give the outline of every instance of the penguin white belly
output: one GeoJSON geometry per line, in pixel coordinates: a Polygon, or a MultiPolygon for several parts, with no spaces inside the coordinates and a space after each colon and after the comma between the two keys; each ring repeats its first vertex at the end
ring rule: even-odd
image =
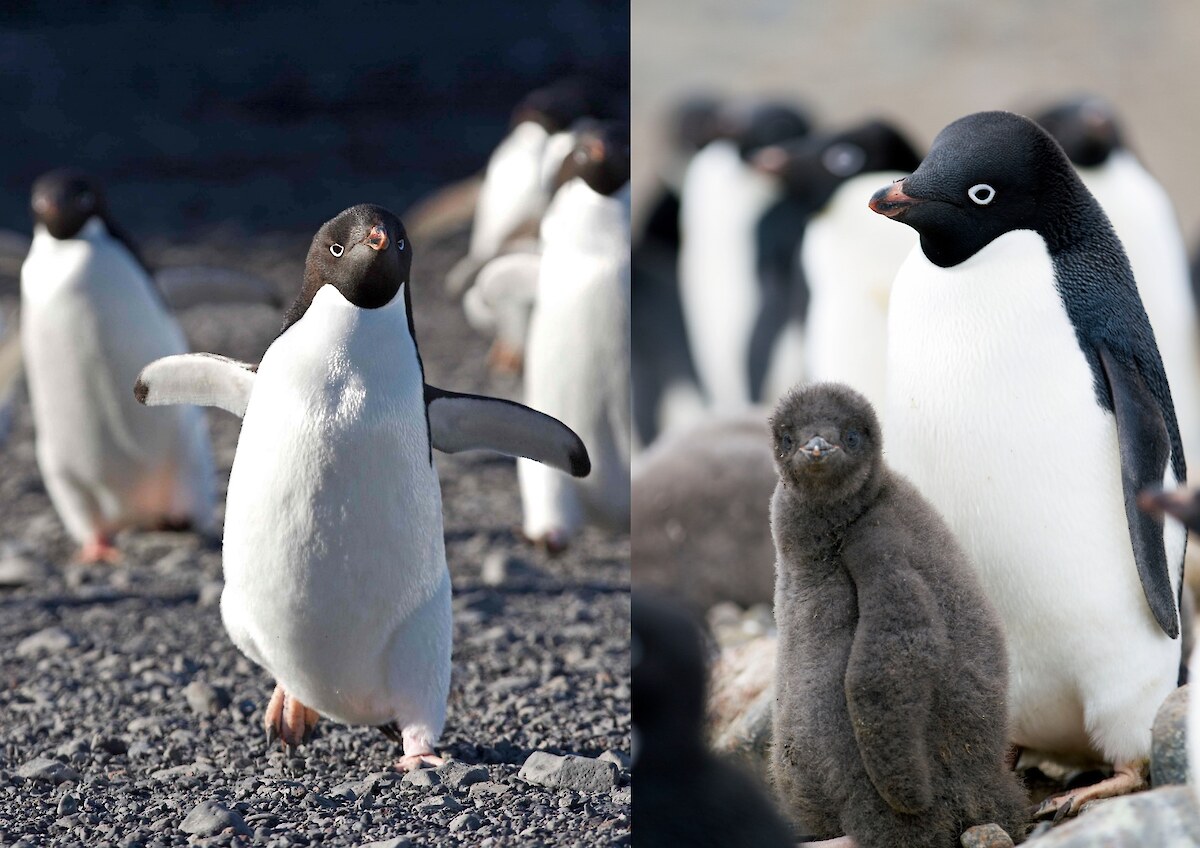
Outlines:
{"type": "Polygon", "coordinates": [[[1102,167],[1080,169],[1079,174],[1107,213],[1128,255],[1143,303],[1153,328],[1169,383],[1187,460],[1191,463],[1200,463],[1200,328],[1191,288],[1186,247],[1170,199],[1162,188],[1130,153],[1118,150],[1102,167]]]}
{"type": "Polygon", "coordinates": [[[874,172],[847,181],[837,190],[823,213],[809,221],[801,247],[801,259],[811,294],[806,327],[805,363],[809,380],[845,382],[864,394],[877,410],[884,409],[887,344],[887,308],[892,284],[898,270],[917,242],[916,232],[907,227],[898,227],[869,208],[868,203],[877,187],[905,175],[895,172],[874,172]]]}
{"type": "Polygon", "coordinates": [[[358,724],[425,723],[436,738],[443,722],[449,681],[451,630],[448,570],[445,563],[440,488],[430,457],[422,379],[400,292],[388,306],[373,310],[354,308],[333,286],[322,286],[305,316],[274,342],[262,360],[246,412],[230,480],[225,529],[223,619],[234,642],[301,702],[341,722],[358,724]]]}
{"type": "Polygon", "coordinates": [[[806,359],[808,346],[805,326],[798,320],[789,320],[782,329],[772,349],[768,369],[763,382],[762,403],[767,406],[772,406],[795,385],[804,381],[807,372],[806,359]]]}
{"type": "Polygon", "coordinates": [[[479,195],[469,248],[470,255],[482,261],[495,256],[506,238],[527,219],[540,213],[543,202],[540,182],[543,151],[549,137],[545,129],[533,122],[523,122],[513,129],[491,156],[479,195]]]}
{"type": "Polygon", "coordinates": [[[632,450],[630,362],[630,269],[627,207],[624,200],[600,197],[580,181],[559,191],[543,229],[546,244],[541,263],[537,301],[531,321],[525,367],[526,404],[555,417],[575,431],[587,447],[592,465],[591,475],[580,480],[532,460],[517,460],[526,535],[539,539],[550,530],[572,533],[587,515],[606,525],[628,529],[630,502],[630,462],[632,450]]]}
{"type": "MultiPolygon", "coordinates": [[[[1124,509],[1115,418],[1096,403],[1092,376],[1054,283],[1053,265],[1041,237],[1028,230],[1003,235],[957,268],[939,269],[915,248],[897,275],[891,298],[885,450],[893,467],[910,478],[942,513],[981,574],[984,586],[1006,625],[1010,664],[1010,706],[1014,742],[1030,749],[1109,762],[1147,757],[1154,711],[1175,685],[1179,646],[1156,625],[1137,575],[1124,509]]],[[[1168,529],[1167,552],[1177,587],[1184,535],[1168,529]]]]}
{"type": "Polygon", "coordinates": [[[731,411],[749,405],[749,343],[761,301],[757,267],[756,228],[761,215],[780,192],[770,179],[745,165],[732,141],[717,141],[697,153],[688,167],[682,194],[681,223],[683,233],[679,265],[681,303],[696,370],[714,408],[731,411]]]}
{"type": "Polygon", "coordinates": [[[22,272],[22,341],[36,429],[38,462],[55,506],[72,536],[80,542],[97,533],[108,533],[124,525],[164,518],[190,518],[201,530],[209,527],[214,496],[213,466],[202,409],[180,408],[146,409],[135,402],[131,388],[141,368],[156,358],[187,352],[181,330],[152,293],[151,282],[124,248],[107,237],[102,222],[93,220],[74,239],[56,240],[43,231],[36,234],[22,272]]]}

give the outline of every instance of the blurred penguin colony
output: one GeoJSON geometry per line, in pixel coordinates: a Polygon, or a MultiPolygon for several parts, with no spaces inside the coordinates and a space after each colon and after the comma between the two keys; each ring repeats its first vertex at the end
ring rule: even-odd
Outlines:
{"type": "Polygon", "coordinates": [[[651,196],[641,197],[633,250],[633,517],[635,676],[678,665],[677,685],[638,688],[634,720],[645,759],[639,811],[658,846],[719,829],[725,816],[771,823],[749,844],[906,845],[1200,845],[1200,805],[1187,788],[1186,748],[1200,735],[1200,706],[1185,706],[1194,601],[1185,579],[1185,526],[1196,525],[1185,460],[1200,457],[1200,327],[1185,241],[1167,193],[1137,155],[1137,135],[1102,96],[1084,95],[1042,105],[1028,117],[997,110],[966,115],[944,127],[908,127],[876,114],[832,127],[791,101],[697,95],[680,102],[662,126],[671,151],[651,196]],[[773,800],[774,814],[728,785],[749,781],[773,800]],[[664,751],[696,759],[686,780],[666,766],[664,751]],[[695,821],[730,798],[744,810],[695,821]]]}
{"type": "Polygon", "coordinates": [[[233,644],[277,681],[261,721],[267,737],[291,750],[310,739],[320,717],[379,728],[403,750],[399,770],[442,765],[436,747],[445,722],[450,681],[451,606],[439,482],[431,451],[488,450],[517,457],[526,539],[558,554],[588,522],[622,532],[629,521],[630,155],[626,92],[610,92],[586,79],[565,79],[532,92],[515,107],[510,128],[483,174],[439,192],[404,216],[364,202],[316,227],[301,278],[282,299],[271,282],[222,268],[150,269],[108,205],[103,185],[85,173],[56,169],[31,187],[34,231],[21,272],[20,326],[6,329],[0,357],[0,427],[6,428],[22,371],[29,389],[39,469],[55,510],[76,544],[80,563],[121,562],[121,540],[144,530],[192,532],[223,543],[224,575],[221,615],[233,644]],[[496,336],[491,366],[524,373],[523,404],[428,385],[413,327],[426,281],[411,280],[413,251],[461,226],[471,226],[470,249],[446,282],[479,328],[496,336]],[[288,305],[278,334],[258,363],[190,351],[173,311],[212,302],[288,305]],[[202,406],[218,407],[242,419],[222,531],[216,524],[216,473],[202,406]]]}

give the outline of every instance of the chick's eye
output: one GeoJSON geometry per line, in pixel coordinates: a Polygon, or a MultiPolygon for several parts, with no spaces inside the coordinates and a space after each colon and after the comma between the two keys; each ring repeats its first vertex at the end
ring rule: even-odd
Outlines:
{"type": "Polygon", "coordinates": [[[791,452],[794,446],[794,441],[792,437],[789,433],[782,433],[779,437],[779,443],[781,450],[785,453],[791,452]]]}
{"type": "Polygon", "coordinates": [[[341,244],[337,243],[332,243],[329,248],[331,254],[335,257],[340,257],[344,253],[344,248],[341,244]]]}
{"type": "Polygon", "coordinates": [[[986,206],[995,198],[996,192],[994,188],[987,184],[980,183],[973,186],[968,190],[968,197],[976,204],[982,206],[986,206]]]}
{"type": "Polygon", "coordinates": [[[851,429],[844,434],[844,439],[845,446],[849,449],[855,449],[860,446],[862,439],[861,433],[859,431],[851,429]]]}
{"type": "Polygon", "coordinates": [[[400,239],[397,245],[398,250],[404,250],[405,246],[405,239],[400,239]]]}

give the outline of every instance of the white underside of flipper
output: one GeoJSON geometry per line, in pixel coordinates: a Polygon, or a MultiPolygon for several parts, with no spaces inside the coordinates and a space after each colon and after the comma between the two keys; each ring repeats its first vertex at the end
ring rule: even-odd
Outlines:
{"type": "Polygon", "coordinates": [[[393,721],[433,744],[443,726],[450,673],[451,619],[439,482],[430,460],[423,383],[401,293],[384,308],[369,310],[350,305],[333,286],[321,287],[305,315],[274,342],[262,359],[246,412],[230,480],[224,542],[225,582],[221,612],[230,637],[245,654],[266,668],[289,693],[322,714],[344,723],[378,725],[393,721]]]}
{"type": "Polygon", "coordinates": [[[615,197],[602,197],[577,178],[561,188],[548,210],[542,227],[543,247],[537,299],[530,326],[525,373],[525,403],[556,418],[575,431],[587,447],[592,466],[591,475],[580,480],[530,460],[517,460],[526,535],[537,540],[551,531],[570,536],[587,517],[615,527],[628,528],[631,443],[629,194],[627,188],[615,197]]]}
{"type": "Polygon", "coordinates": [[[193,408],[148,409],[137,404],[132,391],[139,369],[154,359],[187,351],[182,331],[154,295],[149,278],[124,247],[107,235],[102,222],[93,218],[75,239],[57,240],[39,227],[22,270],[21,338],[36,430],[39,467],[54,505],[72,537],[82,543],[98,533],[107,534],[126,525],[188,519],[201,531],[211,527],[214,496],[214,470],[203,412],[193,408]]]}
{"type": "MultiPolygon", "coordinates": [[[[1029,230],[1006,233],[959,267],[939,269],[914,248],[895,280],[890,305],[885,455],[894,468],[909,477],[943,514],[982,577],[985,588],[1005,624],[1010,658],[1010,703],[1012,741],[1034,751],[1099,762],[1134,761],[1149,755],[1151,725],[1160,703],[1176,684],[1180,644],[1164,635],[1150,611],[1135,566],[1124,506],[1115,417],[1098,406],[1090,372],[1054,283],[1054,269],[1041,237],[1029,230]]],[[[1173,586],[1178,586],[1185,537],[1180,525],[1169,521],[1165,533],[1173,586]]],[[[1175,488],[1168,468],[1164,486],[1175,488]]]]}

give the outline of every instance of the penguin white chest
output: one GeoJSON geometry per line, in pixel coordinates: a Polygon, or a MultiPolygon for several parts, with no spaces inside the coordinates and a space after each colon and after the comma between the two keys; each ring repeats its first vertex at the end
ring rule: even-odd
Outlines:
{"type": "Polygon", "coordinates": [[[244,652],[267,668],[288,691],[319,711],[345,722],[377,724],[394,719],[401,704],[418,696],[405,692],[394,671],[398,663],[449,668],[449,599],[443,540],[440,490],[430,454],[421,375],[415,344],[408,330],[402,292],[384,308],[369,310],[352,306],[330,285],[320,289],[307,313],[271,346],[261,364],[246,412],[230,481],[225,532],[223,617],[232,638],[244,652]],[[424,639],[395,638],[413,614],[432,615],[436,620],[424,639]],[[445,594],[430,613],[431,598],[445,594]]]}
{"type": "MultiPolygon", "coordinates": [[[[1041,237],[1029,230],[1004,234],[967,261],[948,270],[934,266],[916,247],[896,277],[890,304],[885,453],[894,467],[912,480],[943,514],[980,572],[987,592],[1005,622],[1010,656],[1010,707],[1015,741],[1029,748],[1110,760],[1148,753],[1150,720],[1161,698],[1147,691],[1171,691],[1179,649],[1156,625],[1138,579],[1124,509],[1115,417],[1098,405],[1092,375],[1056,286],[1053,263],[1041,237]]],[[[1182,536],[1166,540],[1177,583],[1182,536]]]]}

